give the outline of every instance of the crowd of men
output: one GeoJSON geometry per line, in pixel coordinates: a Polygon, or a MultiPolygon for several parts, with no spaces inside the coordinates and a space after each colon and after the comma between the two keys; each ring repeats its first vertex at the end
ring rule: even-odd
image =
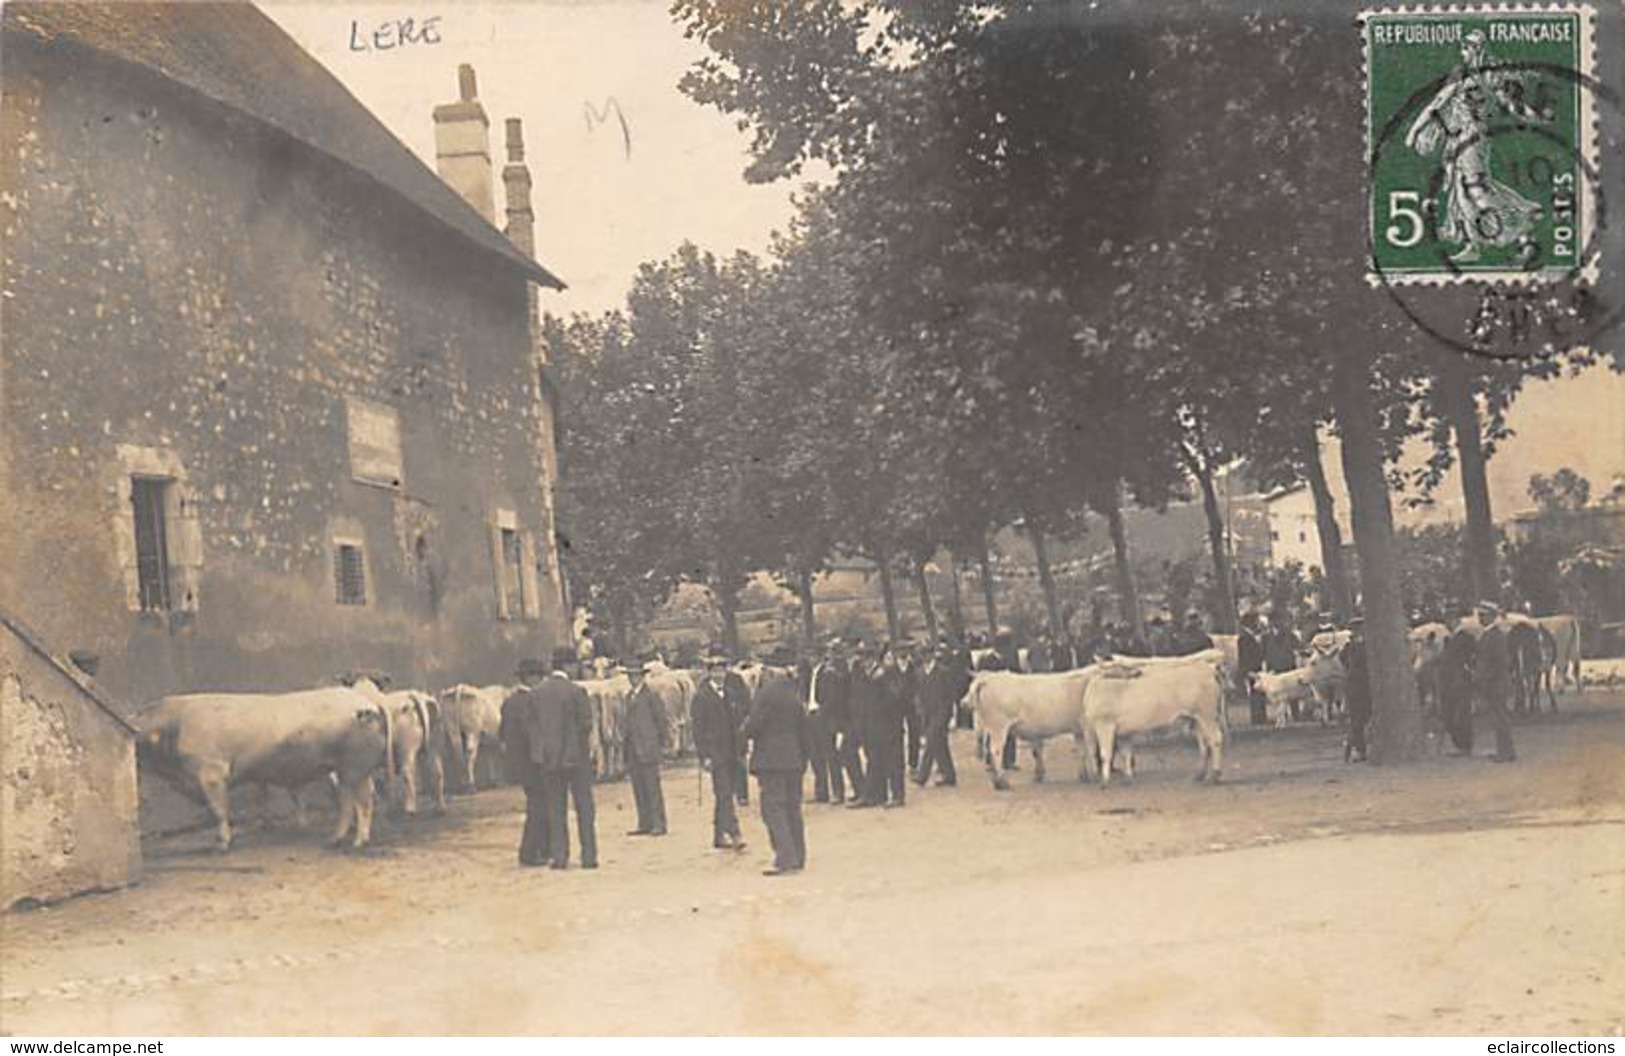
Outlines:
{"type": "MultiPolygon", "coordinates": [[[[767,875],[793,874],[806,866],[802,808],[804,774],[812,771],[812,801],[855,809],[905,807],[909,784],[951,786],[958,780],[949,735],[956,724],[969,725],[957,709],[975,671],[1060,672],[1117,656],[1181,656],[1215,647],[1198,613],[1180,621],[1156,616],[1142,635],[1111,622],[1079,640],[1042,630],[1026,643],[1009,632],[930,641],[828,640],[821,650],[798,657],[781,649],[763,659],[764,680],[753,694],[721,646],[706,649],[691,708],[694,748],[711,779],[713,846],[722,850],[745,850],[737,809],[750,803],[747,775],[757,778],[762,816],[775,854],[767,875]]],[[[564,648],[548,663],[528,659],[518,669],[523,686],[503,705],[502,734],[510,775],[524,787],[527,808],[518,860],[525,866],[569,866],[568,807],[575,805],[583,868],[597,867],[590,742],[595,718],[587,692],[572,679],[581,658],[564,648]]],[[[1324,614],[1306,639],[1290,621],[1255,612],[1243,616],[1235,644],[1237,690],[1248,694],[1253,723],[1265,723],[1264,703],[1251,682],[1257,672],[1284,673],[1298,668],[1305,653],[1336,653],[1344,671],[1343,697],[1349,728],[1344,759],[1363,760],[1372,705],[1362,618],[1339,628],[1324,614]]],[[[1495,728],[1498,761],[1514,759],[1506,696],[1511,659],[1507,631],[1494,604],[1478,606],[1477,625],[1463,619],[1444,644],[1437,671],[1437,712],[1459,752],[1471,754],[1474,710],[1495,728]]],[[[669,831],[659,772],[671,729],[662,699],[646,682],[648,658],[621,662],[631,686],[619,733],[625,744],[637,820],[628,837],[663,837],[669,831]]],[[[1004,768],[1015,768],[1015,739],[1001,746],[1004,768]]]]}

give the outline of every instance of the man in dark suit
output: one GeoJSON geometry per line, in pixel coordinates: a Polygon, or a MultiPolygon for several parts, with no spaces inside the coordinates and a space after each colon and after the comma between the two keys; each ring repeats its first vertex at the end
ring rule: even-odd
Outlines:
{"type": "Polygon", "coordinates": [[[1265,665],[1263,636],[1257,613],[1248,613],[1242,617],[1237,641],[1238,659],[1235,675],[1237,690],[1248,697],[1250,721],[1253,725],[1264,725],[1268,722],[1267,705],[1263,692],[1254,685],[1252,676],[1262,671],[1265,665]]]}
{"type": "Polygon", "coordinates": [[[798,872],[806,866],[806,846],[801,807],[803,771],[807,761],[807,725],[792,669],[793,659],[780,654],[769,657],[763,681],[755,696],[743,732],[751,744],[750,771],[758,780],[762,815],[774,852],[774,863],[763,875],[775,876],[798,872]]]}
{"type": "Polygon", "coordinates": [[[660,776],[660,767],[669,739],[669,727],[664,703],[659,694],[646,682],[646,663],[640,658],[634,658],[622,666],[631,684],[627,699],[625,715],[620,728],[636,806],[637,826],[627,835],[640,836],[663,836],[667,834],[667,821],[660,776]]]}
{"type": "Polygon", "coordinates": [[[519,784],[525,793],[526,809],[518,855],[519,865],[534,868],[548,863],[550,852],[549,821],[542,776],[542,744],[536,733],[537,688],[547,677],[547,665],[539,659],[525,659],[518,664],[517,673],[523,687],[506,697],[501,710],[500,737],[503,745],[505,770],[508,780],[519,784]]]}
{"type": "Polygon", "coordinates": [[[903,673],[889,647],[883,645],[865,676],[865,701],[862,736],[867,757],[867,784],[865,798],[858,805],[894,807],[903,807],[906,801],[906,779],[904,747],[906,712],[911,703],[906,692],[903,673]]]}
{"type": "Polygon", "coordinates": [[[568,867],[570,849],[567,811],[571,800],[574,804],[581,847],[581,867],[594,870],[598,865],[592,771],[589,745],[594,723],[591,701],[585,689],[569,680],[562,670],[555,670],[535,686],[532,714],[533,758],[539,763],[543,798],[547,812],[548,852],[551,868],[561,870],[568,867]]]}
{"type": "Polygon", "coordinates": [[[1486,601],[1478,604],[1477,617],[1483,629],[1478,638],[1474,659],[1473,683],[1479,714],[1488,719],[1495,733],[1496,747],[1495,762],[1512,762],[1516,758],[1507,706],[1512,672],[1512,659],[1504,623],[1500,619],[1499,606],[1486,601]]]}
{"type": "Polygon", "coordinates": [[[838,655],[836,642],[826,646],[823,656],[811,667],[805,694],[809,716],[810,736],[810,758],[814,779],[814,800],[841,804],[845,800],[846,764],[839,741],[850,722],[849,693],[850,675],[846,664],[838,655]]]}
{"type": "Polygon", "coordinates": [[[934,767],[939,770],[938,785],[955,785],[957,777],[949,745],[949,730],[960,694],[955,692],[960,681],[953,663],[953,653],[945,641],[934,656],[927,656],[918,669],[919,700],[925,731],[925,749],[913,779],[922,787],[930,778],[934,767]]]}
{"type": "Polygon", "coordinates": [[[705,658],[706,674],[699,684],[692,705],[692,718],[696,753],[710,770],[715,801],[713,819],[714,847],[739,851],[744,849],[736,808],[737,786],[746,779],[740,763],[742,748],[741,728],[748,713],[748,704],[742,681],[728,678],[728,658],[718,649],[712,649],[705,658]]]}

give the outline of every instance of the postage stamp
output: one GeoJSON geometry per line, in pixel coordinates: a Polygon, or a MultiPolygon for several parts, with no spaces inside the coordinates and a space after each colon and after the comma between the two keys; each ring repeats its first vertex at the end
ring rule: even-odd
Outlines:
{"type": "Polygon", "coordinates": [[[1363,12],[1367,114],[1370,260],[1368,278],[1387,285],[1592,281],[1599,194],[1592,9],[1583,5],[1484,5],[1374,10],[1363,12]]]}

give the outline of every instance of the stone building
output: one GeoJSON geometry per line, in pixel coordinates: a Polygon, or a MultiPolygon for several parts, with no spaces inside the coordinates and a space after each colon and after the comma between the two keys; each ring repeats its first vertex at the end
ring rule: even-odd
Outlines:
{"type": "Polygon", "coordinates": [[[533,259],[529,188],[517,122],[508,129],[506,234],[495,227],[488,131],[471,70],[461,71],[461,98],[438,112],[444,180],[422,163],[272,21],[247,4],[5,4],[4,110],[0,139],[0,220],[4,236],[3,343],[0,359],[0,605],[28,620],[53,650],[98,656],[98,682],[122,708],[180,690],[286,689],[329,682],[342,670],[380,669],[413,686],[508,679],[517,657],[540,655],[568,635],[552,522],[552,403],[536,338],[536,290],[563,285],[533,259]]]}

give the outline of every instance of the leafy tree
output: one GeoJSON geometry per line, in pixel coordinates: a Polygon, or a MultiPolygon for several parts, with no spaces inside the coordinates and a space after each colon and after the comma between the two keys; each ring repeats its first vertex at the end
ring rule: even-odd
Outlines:
{"type": "Polygon", "coordinates": [[[1581,510],[1586,507],[1590,499],[1591,486],[1589,481],[1569,467],[1563,467],[1550,475],[1536,473],[1529,478],[1527,492],[1531,500],[1535,502],[1542,513],[1550,514],[1581,510]]]}

